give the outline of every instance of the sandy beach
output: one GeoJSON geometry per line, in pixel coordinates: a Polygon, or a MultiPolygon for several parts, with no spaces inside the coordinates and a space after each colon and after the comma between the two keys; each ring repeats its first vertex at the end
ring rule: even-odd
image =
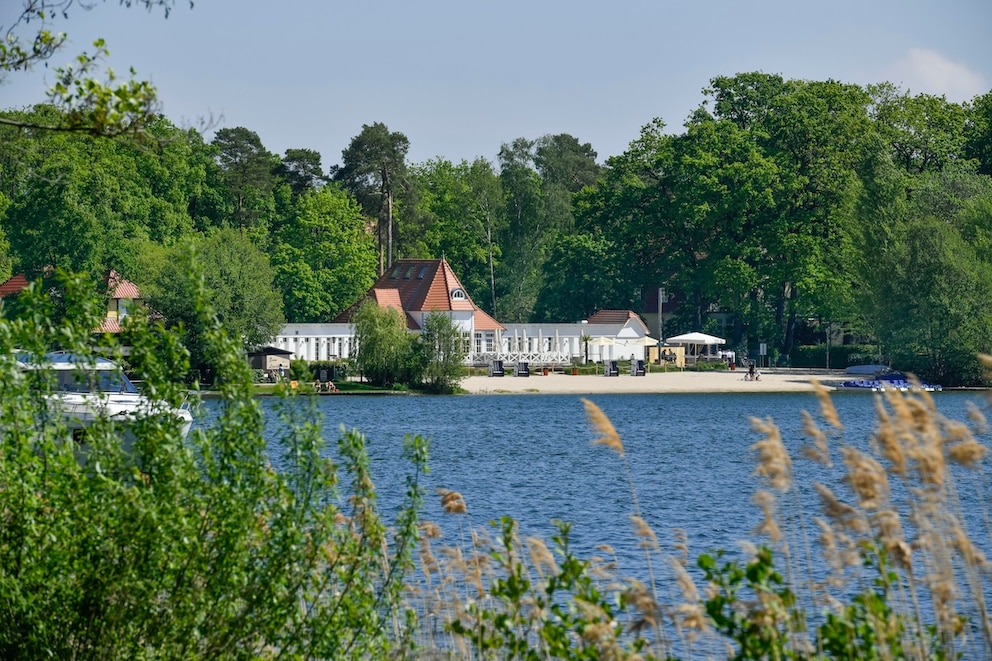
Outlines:
{"type": "Polygon", "coordinates": [[[636,378],[623,373],[617,377],[555,373],[544,376],[537,372],[528,377],[516,377],[509,374],[504,377],[470,376],[462,380],[461,387],[472,394],[594,394],[625,393],[685,393],[808,392],[814,390],[810,380],[814,379],[829,387],[846,380],[843,370],[781,369],[762,370],[759,381],[744,381],[745,371],[721,371],[703,372],[670,370],[666,372],[655,371],[636,378]]]}

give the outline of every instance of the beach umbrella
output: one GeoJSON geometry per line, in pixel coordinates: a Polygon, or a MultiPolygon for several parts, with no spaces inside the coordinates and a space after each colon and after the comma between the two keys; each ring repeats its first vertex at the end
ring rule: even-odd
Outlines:
{"type": "Polygon", "coordinates": [[[600,347],[600,360],[605,360],[602,347],[613,346],[617,344],[613,338],[608,336],[600,336],[592,338],[589,342],[590,346],[600,347]]]}

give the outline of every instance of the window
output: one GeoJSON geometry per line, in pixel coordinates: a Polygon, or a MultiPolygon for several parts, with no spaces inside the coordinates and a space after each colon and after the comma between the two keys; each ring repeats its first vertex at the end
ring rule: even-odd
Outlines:
{"type": "Polygon", "coordinates": [[[456,288],[451,291],[451,300],[466,300],[467,297],[463,289],[456,288]]]}

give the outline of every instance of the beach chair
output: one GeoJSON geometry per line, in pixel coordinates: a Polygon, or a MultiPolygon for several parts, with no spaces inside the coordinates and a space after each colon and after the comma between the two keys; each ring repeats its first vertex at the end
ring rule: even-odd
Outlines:
{"type": "Polygon", "coordinates": [[[643,360],[632,360],[630,366],[630,376],[645,376],[646,371],[645,368],[645,364],[643,360]]]}
{"type": "Polygon", "coordinates": [[[529,362],[518,362],[516,365],[515,375],[519,377],[521,376],[526,377],[530,376],[529,362]]]}
{"type": "Polygon", "coordinates": [[[604,376],[610,376],[619,377],[619,370],[617,361],[611,359],[604,367],[604,376]]]}
{"type": "Polygon", "coordinates": [[[503,377],[505,374],[503,362],[502,360],[495,360],[490,364],[489,373],[489,377],[503,377]]]}

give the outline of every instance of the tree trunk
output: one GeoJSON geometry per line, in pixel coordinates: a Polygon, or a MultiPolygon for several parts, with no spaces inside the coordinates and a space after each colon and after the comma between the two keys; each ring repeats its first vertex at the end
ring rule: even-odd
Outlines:
{"type": "Polygon", "coordinates": [[[387,238],[386,242],[387,248],[387,268],[392,266],[393,260],[393,208],[391,191],[389,191],[386,198],[387,206],[387,238]]]}

